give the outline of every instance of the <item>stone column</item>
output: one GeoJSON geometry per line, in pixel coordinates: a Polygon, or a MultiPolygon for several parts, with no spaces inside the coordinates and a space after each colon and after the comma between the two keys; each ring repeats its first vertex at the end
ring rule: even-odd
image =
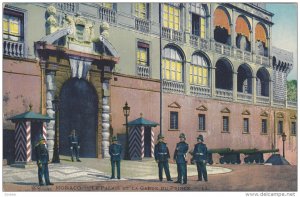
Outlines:
{"type": "Polygon", "coordinates": [[[109,79],[104,79],[102,85],[103,90],[102,105],[102,157],[105,158],[109,158],[109,142],[110,134],[109,130],[110,126],[110,104],[109,99],[110,95],[109,84],[109,79]]]}
{"type": "Polygon", "coordinates": [[[185,90],[185,94],[190,95],[190,87],[191,83],[190,85],[190,79],[189,81],[190,77],[190,65],[192,65],[188,62],[186,62],[185,67],[185,72],[184,70],[185,75],[184,78],[185,90]]]}
{"type": "Polygon", "coordinates": [[[252,20],[252,25],[251,40],[252,38],[251,43],[251,49],[252,61],[255,62],[256,60],[255,53],[256,55],[256,50],[255,35],[255,25],[253,17],[252,20]]]}
{"type": "Polygon", "coordinates": [[[235,11],[236,10],[232,9],[232,17],[230,27],[231,25],[231,45],[233,49],[236,47],[236,36],[235,27],[236,23],[235,16],[235,11]]]}
{"type": "MultiPolygon", "coordinates": [[[[55,83],[55,71],[51,70],[46,70],[46,109],[48,116],[55,119],[55,112],[52,105],[52,100],[54,99],[55,95],[56,86],[55,83]]],[[[49,153],[49,159],[52,160],[53,156],[54,141],[55,131],[55,120],[51,120],[48,124],[47,122],[47,141],[49,153]]]]}
{"type": "Polygon", "coordinates": [[[237,99],[237,74],[239,74],[235,71],[233,71],[233,101],[236,101],[237,99]]]}
{"type": "Polygon", "coordinates": [[[215,96],[216,90],[215,77],[215,73],[216,69],[214,65],[211,65],[211,78],[210,82],[211,92],[211,97],[214,98],[215,96]]]}
{"type": "Polygon", "coordinates": [[[256,76],[252,76],[252,85],[253,83],[252,88],[252,92],[253,90],[252,94],[253,98],[252,101],[255,105],[256,101],[257,92],[256,81],[256,76]]]}
{"type": "Polygon", "coordinates": [[[210,47],[213,51],[214,49],[214,20],[213,22],[214,18],[214,4],[210,4],[210,33],[209,31],[210,35],[210,47]]]}
{"type": "Polygon", "coordinates": [[[270,104],[272,107],[273,103],[273,97],[274,99],[273,94],[273,90],[274,86],[273,88],[274,83],[273,85],[274,77],[273,79],[272,75],[270,75],[269,88],[269,94],[270,104]]]}

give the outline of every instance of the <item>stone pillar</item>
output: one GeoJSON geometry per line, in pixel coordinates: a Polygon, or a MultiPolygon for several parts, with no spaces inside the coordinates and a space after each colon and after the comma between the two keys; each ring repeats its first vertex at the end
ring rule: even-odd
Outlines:
{"type": "Polygon", "coordinates": [[[256,52],[255,35],[255,25],[253,17],[252,19],[252,32],[250,32],[251,34],[251,40],[252,38],[251,43],[251,49],[252,61],[254,62],[256,61],[255,57],[256,58],[255,56],[256,52]]]}
{"type": "Polygon", "coordinates": [[[236,36],[235,27],[236,23],[235,16],[235,11],[236,10],[232,9],[232,17],[230,27],[231,25],[231,45],[233,49],[236,47],[236,36]]]}
{"type": "Polygon", "coordinates": [[[109,158],[109,140],[110,134],[109,130],[110,126],[110,104],[109,99],[110,95],[109,84],[109,79],[104,79],[103,82],[102,86],[103,90],[102,105],[102,157],[105,158],[109,158]]]}
{"type": "Polygon", "coordinates": [[[237,101],[237,74],[239,74],[235,71],[233,71],[233,101],[237,101]]]}
{"type": "Polygon", "coordinates": [[[269,82],[269,92],[270,104],[272,107],[273,103],[273,97],[274,99],[273,94],[273,87],[274,89],[273,84],[274,86],[273,82],[274,80],[271,74],[270,77],[271,78],[269,82]]]}
{"type": "Polygon", "coordinates": [[[252,100],[255,105],[256,101],[257,92],[256,81],[256,76],[252,76],[252,85],[253,83],[252,90],[253,92],[252,93],[253,99],[252,100]]]}
{"type": "Polygon", "coordinates": [[[210,4],[210,25],[209,23],[210,27],[210,33],[209,31],[210,35],[210,45],[211,45],[210,47],[213,51],[214,49],[214,20],[213,22],[214,18],[214,4],[210,4]]]}
{"type": "Polygon", "coordinates": [[[211,92],[211,97],[214,98],[215,96],[216,91],[215,78],[215,73],[216,69],[214,65],[212,65],[211,68],[211,78],[210,82],[211,92]]]}
{"type": "Polygon", "coordinates": [[[190,93],[190,79],[189,81],[190,77],[190,66],[191,64],[187,62],[186,61],[185,68],[185,72],[184,70],[185,75],[184,78],[185,90],[185,94],[189,95],[190,93]]]}
{"type": "MultiPolygon", "coordinates": [[[[56,86],[55,83],[55,71],[51,70],[46,70],[46,108],[48,116],[55,119],[55,112],[52,105],[52,100],[54,99],[55,95],[56,86]]],[[[53,156],[54,141],[55,135],[55,120],[51,120],[48,124],[47,122],[47,141],[49,153],[49,159],[52,160],[53,156]]]]}

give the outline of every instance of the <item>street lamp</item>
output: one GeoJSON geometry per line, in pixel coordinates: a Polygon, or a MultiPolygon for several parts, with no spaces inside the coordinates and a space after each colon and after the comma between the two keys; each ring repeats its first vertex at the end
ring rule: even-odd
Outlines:
{"type": "Polygon", "coordinates": [[[125,106],[123,108],[123,112],[125,117],[126,123],[126,146],[125,159],[128,160],[129,160],[129,144],[128,129],[128,117],[130,113],[130,106],[129,108],[128,104],[126,100],[125,106]]]}
{"type": "Polygon", "coordinates": [[[283,148],[283,158],[285,158],[285,145],[286,137],[287,137],[285,133],[283,132],[281,136],[282,136],[283,148]]]}
{"type": "Polygon", "coordinates": [[[56,95],[53,101],[52,99],[52,103],[53,109],[55,112],[55,134],[54,151],[52,161],[52,163],[60,163],[59,152],[59,137],[58,120],[59,104],[59,100],[56,95]]]}

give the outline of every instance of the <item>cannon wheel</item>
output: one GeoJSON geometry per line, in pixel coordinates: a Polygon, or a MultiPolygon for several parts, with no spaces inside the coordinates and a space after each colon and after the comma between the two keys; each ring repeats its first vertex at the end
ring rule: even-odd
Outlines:
{"type": "Polygon", "coordinates": [[[224,158],[222,156],[219,160],[221,164],[224,164],[224,158]]]}

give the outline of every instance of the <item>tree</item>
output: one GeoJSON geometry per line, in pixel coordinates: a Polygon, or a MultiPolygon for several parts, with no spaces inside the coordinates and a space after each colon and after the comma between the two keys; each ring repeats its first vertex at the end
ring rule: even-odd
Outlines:
{"type": "Polygon", "coordinates": [[[290,80],[292,81],[287,81],[287,100],[290,101],[297,101],[297,80],[290,80]]]}

